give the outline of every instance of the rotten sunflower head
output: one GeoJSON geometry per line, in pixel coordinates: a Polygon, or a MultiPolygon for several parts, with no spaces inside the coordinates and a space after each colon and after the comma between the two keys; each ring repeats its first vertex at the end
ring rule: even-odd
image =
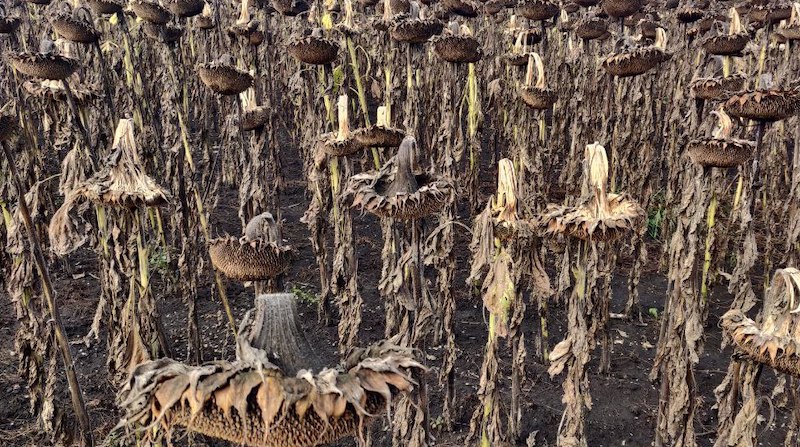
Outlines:
{"type": "Polygon", "coordinates": [[[626,232],[638,228],[646,215],[640,205],[623,194],[607,193],[608,169],[608,161],[605,148],[597,143],[586,145],[584,168],[588,186],[588,194],[579,206],[567,206],[550,204],[539,219],[542,231],[549,235],[560,235],[585,240],[613,240],[626,232]]]}

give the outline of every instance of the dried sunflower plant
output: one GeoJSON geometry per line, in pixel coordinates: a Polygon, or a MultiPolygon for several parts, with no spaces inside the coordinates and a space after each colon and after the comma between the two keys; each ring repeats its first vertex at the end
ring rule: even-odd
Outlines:
{"type": "Polygon", "coordinates": [[[140,362],[170,352],[158,309],[157,299],[153,295],[150,285],[149,258],[149,243],[146,239],[143,210],[148,207],[166,204],[168,200],[167,192],[142,170],[134,132],[133,120],[120,120],[116,130],[114,143],[102,169],[89,178],[75,183],[65,197],[64,203],[53,216],[49,228],[50,244],[58,254],[65,255],[80,247],[88,238],[80,230],[88,229],[74,213],[87,201],[96,205],[99,237],[104,260],[102,276],[107,282],[95,316],[95,325],[99,325],[102,313],[107,314],[108,344],[108,366],[119,381],[140,362]],[[117,210],[115,218],[106,214],[106,209],[117,210]],[[122,296],[126,281],[128,289],[126,299],[122,296]]]}
{"type": "Polygon", "coordinates": [[[540,259],[535,225],[517,216],[518,183],[513,164],[509,159],[501,159],[498,164],[498,181],[497,194],[491,198],[483,212],[475,220],[471,248],[473,259],[469,280],[470,284],[483,279],[482,289],[484,306],[489,311],[488,336],[481,373],[479,394],[480,403],[474,411],[470,425],[470,439],[478,439],[481,446],[504,445],[520,437],[522,413],[520,397],[522,384],[524,380],[526,351],[522,326],[525,309],[521,287],[525,276],[534,286],[532,297],[551,294],[549,280],[540,259]],[[512,386],[511,403],[508,413],[504,415],[499,383],[499,343],[502,338],[508,339],[512,357],[512,386]]]}
{"type": "MultiPolygon", "coordinates": [[[[541,229],[546,236],[554,237],[566,245],[564,265],[572,271],[573,283],[567,311],[568,331],[565,339],[555,346],[550,354],[549,374],[554,377],[567,369],[562,400],[565,406],[564,418],[559,430],[559,445],[588,446],[585,430],[585,409],[591,409],[592,403],[586,369],[598,333],[608,337],[609,295],[598,293],[597,280],[602,271],[609,268],[608,264],[615,245],[625,233],[636,230],[643,222],[644,212],[638,204],[625,195],[607,192],[609,167],[605,148],[596,142],[585,147],[585,195],[578,206],[550,205],[538,218],[541,229]]],[[[604,344],[604,349],[609,349],[608,344],[604,344]]]]}

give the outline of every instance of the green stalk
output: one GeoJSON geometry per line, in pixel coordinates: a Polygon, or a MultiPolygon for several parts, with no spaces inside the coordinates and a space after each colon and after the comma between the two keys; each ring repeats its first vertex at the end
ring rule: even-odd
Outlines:
{"type": "MultiPolygon", "coordinates": [[[[467,96],[468,110],[468,135],[471,140],[477,135],[479,112],[477,78],[474,63],[468,63],[468,70],[467,88],[468,92],[467,96]]],[[[474,144],[470,144],[470,150],[469,154],[470,160],[470,171],[473,172],[477,170],[477,155],[475,152],[474,144]]]]}
{"type": "Polygon", "coordinates": [[[708,278],[712,260],[712,241],[715,224],[715,217],[718,204],[716,195],[716,191],[713,190],[711,200],[707,208],[706,227],[707,232],[706,235],[704,257],[704,261],[702,271],[701,294],[701,302],[704,309],[708,300],[709,290],[708,278]]]}
{"type": "MultiPolygon", "coordinates": [[[[487,398],[484,404],[482,423],[482,429],[480,447],[491,447],[491,442],[488,435],[487,428],[490,416],[493,410],[494,403],[492,398],[487,398]]],[[[496,339],[496,326],[497,316],[492,313],[489,317],[489,321],[488,336],[486,350],[486,355],[494,355],[496,339]]]]}
{"type": "Polygon", "coordinates": [[[384,104],[386,108],[387,112],[387,116],[392,116],[391,111],[391,80],[392,76],[391,69],[388,65],[384,67],[385,97],[385,102],[384,104]]]}
{"type": "MultiPolygon", "coordinates": [[[[351,36],[346,36],[346,44],[351,62],[351,66],[354,76],[360,106],[366,126],[370,126],[370,122],[365,92],[362,80],[360,74],[360,68],[355,47],[351,36]]],[[[380,160],[377,148],[371,148],[374,164],[376,170],[380,170],[380,160]]]]}

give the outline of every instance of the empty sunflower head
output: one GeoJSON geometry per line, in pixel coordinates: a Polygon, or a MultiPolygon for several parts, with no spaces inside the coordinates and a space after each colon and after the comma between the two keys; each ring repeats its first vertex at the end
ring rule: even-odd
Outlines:
{"type": "Polygon", "coordinates": [[[800,272],[795,268],[784,268],[776,271],[766,295],[760,323],[753,321],[740,309],[729,310],[722,318],[722,328],[732,339],[737,348],[753,361],[767,365],[778,371],[800,377],[800,272]]]}
{"type": "Polygon", "coordinates": [[[608,161],[605,148],[597,143],[586,145],[584,166],[588,193],[579,206],[549,205],[539,219],[540,225],[545,234],[566,236],[584,240],[613,240],[626,232],[638,229],[645,215],[644,211],[639,204],[622,194],[607,193],[608,169],[608,161]]]}

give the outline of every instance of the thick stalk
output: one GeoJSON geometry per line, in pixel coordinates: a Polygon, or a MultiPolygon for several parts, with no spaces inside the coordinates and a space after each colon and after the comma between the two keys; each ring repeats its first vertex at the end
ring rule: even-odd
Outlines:
{"type": "Polygon", "coordinates": [[[55,294],[37,234],[34,228],[25,198],[24,188],[11,153],[6,143],[1,142],[2,148],[17,190],[18,200],[18,205],[32,250],[37,271],[42,282],[42,287],[51,317],[54,322],[54,329],[57,342],[62,358],[68,383],[72,405],[81,430],[81,446],[90,447],[94,445],[92,426],[88,416],[80,386],[76,374],[67,336],[65,332],[55,294]]]}

